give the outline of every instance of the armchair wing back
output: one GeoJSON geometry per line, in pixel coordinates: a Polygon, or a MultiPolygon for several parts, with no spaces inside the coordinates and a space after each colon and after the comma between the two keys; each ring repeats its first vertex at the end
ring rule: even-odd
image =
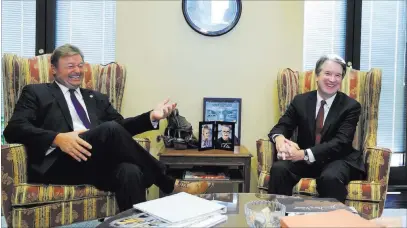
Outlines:
{"type": "MultiPolygon", "coordinates": [[[[380,69],[373,68],[368,72],[359,71],[348,67],[345,77],[342,82],[340,90],[360,102],[362,108],[360,117],[353,142],[353,147],[359,150],[363,151],[367,173],[367,180],[353,181],[348,185],[347,205],[348,204],[353,206],[366,217],[371,218],[379,216],[382,212],[386,195],[390,166],[391,150],[377,147],[378,111],[379,102],[381,87],[381,79],[382,73],[380,69]]],[[[279,71],[277,77],[278,95],[280,116],[283,115],[294,97],[299,94],[317,89],[314,70],[302,72],[294,71],[288,67],[279,71]]],[[[258,169],[259,179],[258,186],[261,191],[268,191],[269,172],[275,157],[275,152],[274,144],[267,139],[259,139],[257,142],[257,147],[259,167],[258,169]]],[[[303,178],[293,189],[293,193],[301,193],[317,195],[315,179],[307,178],[303,178]]]]}

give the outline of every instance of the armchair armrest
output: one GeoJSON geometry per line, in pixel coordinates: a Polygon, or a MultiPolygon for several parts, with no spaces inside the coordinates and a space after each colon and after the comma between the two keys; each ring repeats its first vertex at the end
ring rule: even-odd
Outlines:
{"type": "Polygon", "coordinates": [[[27,182],[27,158],[25,149],[23,145],[19,144],[6,144],[1,146],[1,170],[2,206],[3,212],[5,216],[7,221],[10,222],[11,218],[12,204],[11,205],[12,199],[15,195],[15,185],[27,182]]]}
{"type": "Polygon", "coordinates": [[[366,147],[364,153],[365,159],[364,157],[365,166],[367,174],[367,181],[372,182],[380,182],[382,186],[387,186],[389,177],[391,158],[392,153],[390,149],[377,147],[366,147]]]}
{"type": "Polygon", "coordinates": [[[273,162],[276,158],[275,147],[274,143],[272,142],[268,139],[258,139],[256,142],[257,154],[258,164],[257,168],[258,176],[258,188],[262,191],[267,191],[270,173],[270,169],[272,166],[273,162]]]}
{"type": "Polygon", "coordinates": [[[258,169],[257,167],[258,174],[260,174],[260,172],[269,172],[272,165],[275,159],[276,159],[275,146],[273,142],[266,138],[262,139],[258,139],[256,142],[257,154],[258,165],[258,169]]]}
{"type": "Polygon", "coordinates": [[[25,148],[22,144],[6,144],[1,146],[1,161],[2,183],[3,190],[4,189],[3,181],[7,182],[5,184],[9,185],[13,184],[16,185],[21,183],[25,183],[27,180],[27,157],[26,153],[25,148]]]}
{"type": "Polygon", "coordinates": [[[380,183],[380,190],[381,200],[385,201],[388,187],[389,176],[391,161],[391,157],[392,153],[390,149],[377,147],[367,147],[364,152],[365,160],[365,166],[367,174],[367,181],[371,183],[380,183]]]}

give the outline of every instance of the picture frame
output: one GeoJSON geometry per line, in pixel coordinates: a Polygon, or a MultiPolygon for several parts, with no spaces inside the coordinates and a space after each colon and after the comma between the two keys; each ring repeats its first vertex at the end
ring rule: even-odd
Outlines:
{"type": "Polygon", "coordinates": [[[203,97],[203,121],[218,121],[235,122],[235,137],[234,145],[240,145],[242,136],[241,135],[241,120],[242,98],[217,98],[203,97]]]}
{"type": "Polygon", "coordinates": [[[199,145],[198,150],[202,151],[212,149],[214,149],[214,138],[215,130],[216,126],[214,121],[201,121],[203,122],[199,122],[199,145]]]}
{"type": "Polygon", "coordinates": [[[215,131],[213,140],[214,148],[223,150],[234,151],[235,141],[235,122],[217,121],[215,123],[215,131]]]}

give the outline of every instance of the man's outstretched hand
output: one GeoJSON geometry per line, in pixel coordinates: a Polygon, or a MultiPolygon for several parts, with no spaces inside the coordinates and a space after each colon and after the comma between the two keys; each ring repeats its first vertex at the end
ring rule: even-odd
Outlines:
{"type": "Polygon", "coordinates": [[[55,138],[53,142],[53,144],[60,148],[61,150],[62,151],[68,154],[78,161],[80,162],[82,160],[87,161],[87,157],[86,156],[90,157],[92,155],[91,154],[88,150],[92,149],[92,146],[87,142],[81,138],[80,139],[79,134],[84,132],[88,130],[81,130],[79,131],[75,131],[64,133],[59,133],[55,138]]]}
{"type": "Polygon", "coordinates": [[[155,109],[150,113],[150,120],[153,121],[158,121],[162,119],[164,119],[171,114],[171,112],[175,109],[177,104],[175,103],[170,102],[170,101],[171,100],[167,99],[157,105],[155,109]]]}

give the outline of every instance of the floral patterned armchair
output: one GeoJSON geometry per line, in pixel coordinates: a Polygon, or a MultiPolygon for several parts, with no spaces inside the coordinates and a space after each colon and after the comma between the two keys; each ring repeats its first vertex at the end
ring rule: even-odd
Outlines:
{"type": "MultiPolygon", "coordinates": [[[[2,207],[8,227],[52,227],[112,216],[119,212],[113,193],[101,191],[90,185],[47,185],[31,183],[27,183],[27,158],[24,146],[17,144],[5,145],[1,147],[2,207]]],[[[4,124],[6,125],[12,114],[16,103],[23,87],[28,84],[48,82],[54,81],[50,65],[50,54],[29,58],[22,58],[15,55],[5,54],[2,60],[3,70],[2,74],[4,111],[4,124]]],[[[94,64],[85,64],[85,75],[82,87],[92,89],[107,94],[115,108],[120,112],[126,77],[126,70],[124,66],[114,63],[105,66],[94,64]]],[[[149,151],[150,147],[150,141],[145,139],[137,139],[141,145],[149,151]]]]}
{"type": "MultiPolygon", "coordinates": [[[[369,219],[379,217],[383,211],[388,185],[390,166],[391,151],[388,149],[376,147],[378,120],[378,109],[381,86],[381,70],[372,68],[369,72],[363,72],[348,68],[347,73],[341,85],[341,91],[360,102],[362,107],[360,118],[353,143],[353,147],[363,151],[365,164],[367,172],[367,176],[365,180],[359,180],[351,181],[348,186],[348,193],[345,204],[355,207],[358,212],[364,217],[369,219]]],[[[295,95],[316,89],[315,75],[315,71],[297,72],[287,68],[278,72],[277,79],[279,107],[280,115],[283,115],[291,101],[295,95]]],[[[258,166],[258,187],[261,192],[267,192],[270,172],[269,172],[274,160],[276,159],[275,146],[269,139],[260,139],[255,143],[257,144],[258,166]]],[[[293,194],[304,194],[318,196],[315,179],[309,178],[302,178],[299,182],[293,189],[293,194]]]]}

